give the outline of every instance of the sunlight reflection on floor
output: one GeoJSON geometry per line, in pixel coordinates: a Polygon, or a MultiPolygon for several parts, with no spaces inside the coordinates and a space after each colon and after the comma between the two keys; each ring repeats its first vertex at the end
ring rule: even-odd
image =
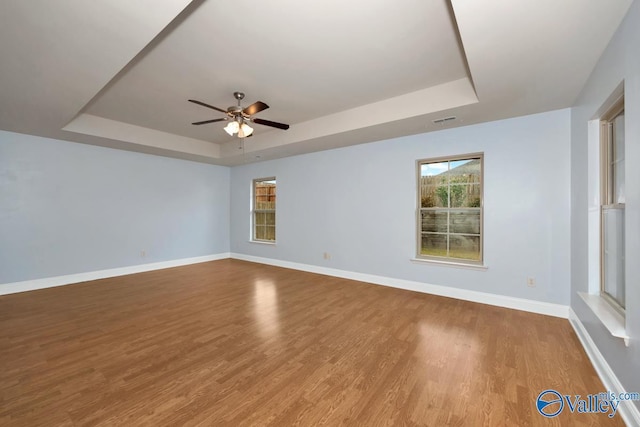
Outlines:
{"type": "Polygon", "coordinates": [[[278,306],[277,289],[273,281],[269,279],[259,279],[254,282],[254,316],[260,336],[265,340],[278,338],[280,334],[280,322],[278,306]]]}

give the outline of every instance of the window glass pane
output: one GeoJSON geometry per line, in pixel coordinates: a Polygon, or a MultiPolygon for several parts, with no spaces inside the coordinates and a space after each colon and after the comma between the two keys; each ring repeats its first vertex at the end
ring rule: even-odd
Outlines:
{"type": "Polygon", "coordinates": [[[266,226],[265,229],[265,240],[275,240],[275,226],[266,226]]]}
{"type": "MultiPolygon", "coordinates": [[[[463,205],[465,201],[466,197],[467,189],[467,185],[458,183],[455,179],[451,181],[449,186],[447,189],[450,203],[450,207],[458,207],[463,205]]],[[[445,186],[441,188],[446,188],[445,186]]]]}
{"type": "Polygon", "coordinates": [[[481,184],[461,184],[452,182],[449,187],[451,207],[480,207],[481,193],[481,184]]]}
{"type": "Polygon", "coordinates": [[[275,209],[276,193],[276,187],[275,180],[269,180],[267,181],[256,181],[255,183],[254,194],[255,198],[254,203],[254,209],[275,209]]]}
{"type": "Polygon", "coordinates": [[[480,209],[475,210],[459,211],[451,211],[450,216],[450,232],[453,233],[476,234],[480,235],[480,209]]]}
{"type": "Polygon", "coordinates": [[[268,225],[275,226],[275,212],[267,212],[263,215],[265,215],[265,223],[268,225]]]}
{"type": "Polygon", "coordinates": [[[481,180],[481,163],[480,159],[469,159],[467,160],[451,161],[451,169],[448,173],[452,183],[465,184],[479,184],[481,180]]]}
{"type": "Polygon", "coordinates": [[[262,240],[266,240],[267,233],[266,232],[266,226],[258,225],[256,225],[255,228],[255,239],[262,240]]]}
{"type": "Polygon", "coordinates": [[[603,286],[603,291],[609,295],[623,307],[625,306],[625,281],[624,270],[625,266],[624,247],[624,209],[603,209],[603,277],[604,281],[603,286]]]}
{"type": "Polygon", "coordinates": [[[421,255],[444,257],[448,256],[447,255],[447,236],[445,235],[427,233],[423,233],[421,240],[421,255]]]}
{"type": "Polygon", "coordinates": [[[472,184],[479,184],[481,181],[481,161],[478,157],[478,159],[472,159],[464,161],[454,169],[453,164],[456,162],[452,162],[452,170],[451,171],[452,177],[456,177],[458,182],[462,182],[472,184]]]}
{"type": "Polygon", "coordinates": [[[448,183],[448,178],[446,174],[441,174],[443,175],[427,176],[422,176],[421,179],[422,186],[428,185],[432,186],[445,185],[448,183]]]}
{"type": "Polygon", "coordinates": [[[474,184],[468,186],[467,192],[466,207],[474,207],[479,208],[481,207],[482,189],[481,184],[474,184]]]}
{"type": "Polygon", "coordinates": [[[422,232],[447,232],[448,228],[448,212],[446,211],[427,210],[421,212],[422,226],[422,232]]]}
{"type": "Polygon", "coordinates": [[[613,122],[613,176],[614,179],[613,198],[614,203],[625,203],[625,181],[624,177],[625,171],[625,147],[624,140],[625,136],[624,129],[624,112],[615,118],[613,122]]]}
{"type": "Polygon", "coordinates": [[[620,160],[616,165],[615,169],[614,188],[614,203],[625,203],[625,182],[624,178],[625,172],[625,160],[620,160]]]}
{"type": "Polygon", "coordinates": [[[434,207],[448,207],[448,186],[446,184],[437,186],[433,185],[428,185],[422,186],[421,197],[421,207],[425,208],[434,207]]]}
{"type": "Polygon", "coordinates": [[[436,207],[437,201],[436,202],[435,187],[433,186],[423,186],[421,193],[420,208],[429,208],[436,207]]]}
{"type": "Polygon", "coordinates": [[[435,177],[447,171],[448,171],[448,162],[444,161],[446,162],[426,163],[421,165],[421,177],[435,177]]]}
{"type": "Polygon", "coordinates": [[[450,170],[451,174],[457,174],[461,172],[458,172],[462,169],[461,167],[467,164],[472,160],[470,159],[462,159],[460,160],[452,160],[450,163],[450,170]]]}
{"type": "Polygon", "coordinates": [[[263,212],[255,212],[254,217],[254,223],[257,225],[264,225],[266,222],[266,214],[263,212]]]}
{"type": "Polygon", "coordinates": [[[614,133],[612,124],[607,124],[607,140],[605,141],[606,159],[606,163],[603,164],[606,168],[606,183],[606,189],[603,184],[603,204],[608,205],[614,203],[615,170],[614,165],[615,165],[614,142],[614,133]]]}
{"type": "Polygon", "coordinates": [[[453,258],[458,258],[470,260],[480,260],[480,236],[456,235],[449,235],[449,256],[453,258]]]}
{"type": "Polygon", "coordinates": [[[625,155],[624,149],[625,125],[625,117],[624,112],[616,117],[613,121],[614,139],[614,160],[620,160],[624,159],[625,155]]]}

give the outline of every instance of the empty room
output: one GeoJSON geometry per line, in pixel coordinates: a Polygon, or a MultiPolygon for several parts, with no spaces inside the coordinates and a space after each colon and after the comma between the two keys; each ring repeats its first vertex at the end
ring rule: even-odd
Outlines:
{"type": "Polygon", "coordinates": [[[176,0],[4,1],[0,2],[0,426],[640,426],[640,167],[640,3],[632,0],[419,0],[338,2],[176,0]]]}

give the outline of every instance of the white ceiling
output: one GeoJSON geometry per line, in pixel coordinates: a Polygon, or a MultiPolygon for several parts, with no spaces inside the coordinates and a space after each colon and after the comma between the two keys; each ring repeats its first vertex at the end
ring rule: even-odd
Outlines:
{"type": "Polygon", "coordinates": [[[0,3],[0,54],[3,62],[0,78],[0,129],[92,144],[227,165],[285,156],[441,129],[431,120],[452,115],[459,117],[445,128],[570,107],[633,0],[533,0],[517,2],[510,0],[370,0],[366,2],[273,0],[269,2],[197,0],[105,0],[52,2],[48,0],[5,0],[0,3]],[[186,99],[197,99],[221,108],[235,104],[232,94],[236,89],[246,93],[245,106],[261,99],[271,106],[256,117],[291,124],[287,132],[255,124],[255,134],[238,150],[240,140],[223,132],[224,122],[192,127],[191,122],[222,117],[222,113],[189,103],[186,99]]]}

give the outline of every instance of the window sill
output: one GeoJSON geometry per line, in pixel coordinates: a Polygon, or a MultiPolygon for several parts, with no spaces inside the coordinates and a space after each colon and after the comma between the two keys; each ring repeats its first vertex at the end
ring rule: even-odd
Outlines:
{"type": "Polygon", "coordinates": [[[419,258],[410,258],[411,263],[436,265],[440,266],[467,269],[485,271],[489,268],[484,265],[469,264],[457,262],[449,261],[441,261],[431,260],[419,258]]]}
{"type": "Polygon", "coordinates": [[[277,242],[273,241],[264,241],[254,240],[250,240],[247,242],[251,243],[264,245],[275,246],[277,242]]]}
{"type": "Polygon", "coordinates": [[[578,292],[578,294],[601,322],[605,326],[612,336],[620,338],[624,340],[626,346],[629,346],[629,337],[626,332],[624,316],[621,314],[600,296],[581,292],[578,292]]]}

